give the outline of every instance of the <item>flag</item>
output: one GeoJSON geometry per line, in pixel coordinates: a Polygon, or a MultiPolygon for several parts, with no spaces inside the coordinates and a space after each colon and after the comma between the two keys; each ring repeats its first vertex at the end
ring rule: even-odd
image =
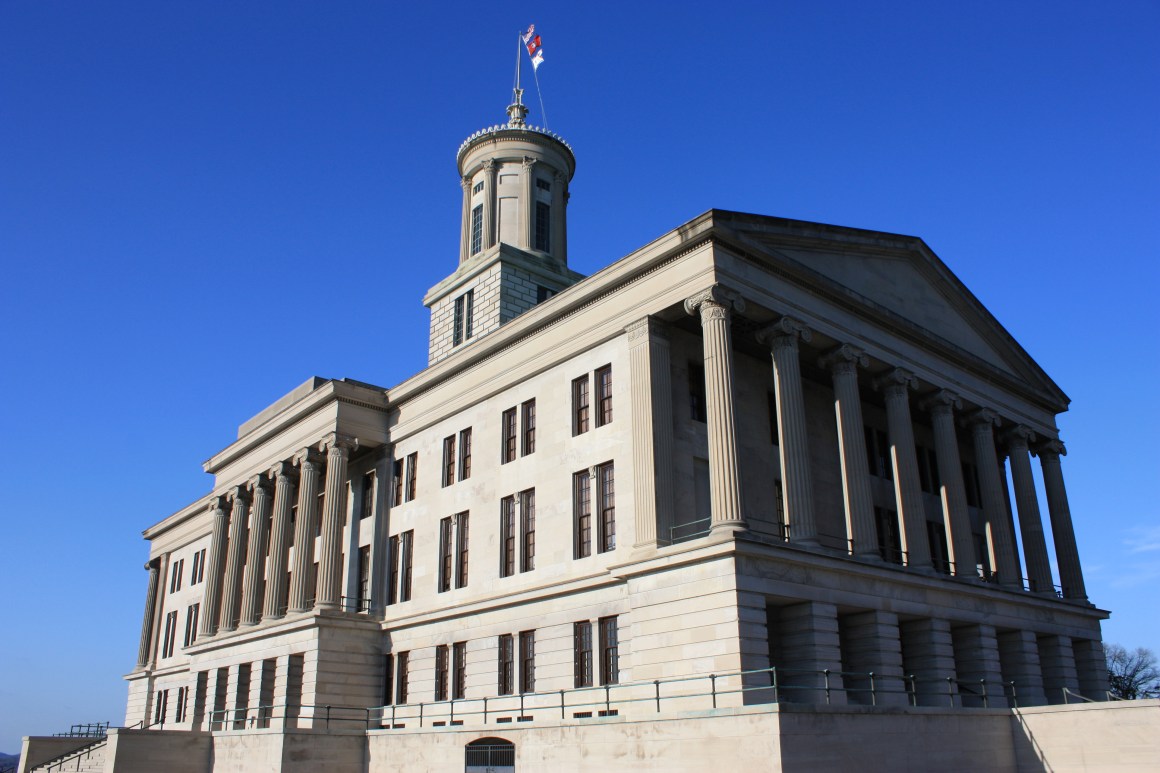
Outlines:
{"type": "Polygon", "coordinates": [[[537,51],[541,46],[541,38],[539,35],[535,35],[530,41],[524,40],[530,57],[534,57],[537,51]]]}
{"type": "Polygon", "coordinates": [[[522,37],[522,42],[527,44],[532,37],[534,33],[535,27],[533,23],[529,27],[526,33],[522,37]]]}
{"type": "Polygon", "coordinates": [[[536,52],[532,57],[531,61],[532,61],[534,71],[538,71],[538,66],[543,63],[544,59],[542,49],[536,52]]]}

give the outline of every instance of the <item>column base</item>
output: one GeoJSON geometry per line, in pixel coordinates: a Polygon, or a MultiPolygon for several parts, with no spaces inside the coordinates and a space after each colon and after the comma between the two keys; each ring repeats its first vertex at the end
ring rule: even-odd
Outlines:
{"type": "Polygon", "coordinates": [[[710,533],[714,535],[731,534],[749,531],[744,521],[724,521],[711,524],[710,533]]]}

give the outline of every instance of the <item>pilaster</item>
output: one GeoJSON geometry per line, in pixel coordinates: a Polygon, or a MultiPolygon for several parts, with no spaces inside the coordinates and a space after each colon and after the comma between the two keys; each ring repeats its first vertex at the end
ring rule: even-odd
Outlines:
{"type": "MultiPolygon", "coordinates": [[[[485,159],[482,163],[484,174],[483,226],[482,245],[484,250],[490,248],[495,242],[496,223],[497,215],[496,210],[498,203],[496,187],[497,175],[497,165],[494,159],[485,159]]],[[[470,191],[468,195],[470,201],[470,191]]]]}
{"type": "Polygon", "coordinates": [[[1013,630],[998,633],[997,637],[1002,675],[1005,682],[1015,682],[1015,702],[1018,707],[1040,706],[1046,703],[1044,691],[1043,676],[1035,632],[1026,630],[1013,630]]]}
{"type": "Polygon", "coordinates": [[[822,602],[805,602],[779,608],[777,618],[779,658],[773,665],[779,669],[778,678],[780,696],[783,701],[844,705],[846,701],[841,674],[842,668],[837,606],[822,602]]]}
{"type": "Polygon", "coordinates": [[[964,707],[1006,708],[1008,703],[1003,685],[996,632],[994,626],[982,624],[974,625],[969,624],[952,628],[952,636],[960,695],[964,707]]]}
{"type": "Polygon", "coordinates": [[[521,242],[518,246],[525,250],[534,250],[535,201],[534,168],[537,160],[526,156],[523,160],[521,169],[522,175],[521,185],[523,221],[520,231],[521,242]]]}
{"type": "Polygon", "coordinates": [[[1063,689],[1079,694],[1080,688],[1075,656],[1072,646],[1072,639],[1066,635],[1045,634],[1038,637],[1039,655],[1043,673],[1044,687],[1048,702],[1052,704],[1070,702],[1070,697],[1065,700],[1063,689]]]}
{"type": "Polygon", "coordinates": [[[1108,700],[1108,677],[1107,664],[1104,649],[1099,638],[1091,639],[1072,638],[1072,646],[1080,692],[1086,697],[1095,701],[1108,700]]]}
{"type": "Polygon", "coordinates": [[[961,704],[956,683],[955,654],[950,624],[947,620],[929,618],[902,622],[899,627],[902,645],[903,667],[907,675],[913,677],[914,700],[917,705],[950,707],[961,704]]]}
{"type": "Polygon", "coordinates": [[[903,678],[902,657],[898,616],[894,613],[874,610],[848,614],[841,617],[839,623],[844,674],[843,679],[848,702],[856,704],[904,705],[908,702],[903,678]],[[873,681],[868,675],[873,673],[873,681]]]}
{"type": "Polygon", "coordinates": [[[669,543],[673,521],[673,434],[670,344],[662,322],[652,317],[647,317],[626,328],[630,357],[630,385],[634,464],[634,500],[636,523],[636,547],[669,543]]]}

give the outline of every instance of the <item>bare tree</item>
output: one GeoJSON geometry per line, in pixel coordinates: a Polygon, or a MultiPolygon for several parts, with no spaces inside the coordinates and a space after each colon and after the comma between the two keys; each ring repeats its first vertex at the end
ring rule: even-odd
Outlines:
{"type": "Polygon", "coordinates": [[[1132,652],[1117,644],[1107,644],[1105,648],[1108,672],[1110,693],[1121,699],[1136,699],[1160,697],[1160,671],[1157,667],[1157,657],[1150,649],[1139,647],[1132,652]]]}

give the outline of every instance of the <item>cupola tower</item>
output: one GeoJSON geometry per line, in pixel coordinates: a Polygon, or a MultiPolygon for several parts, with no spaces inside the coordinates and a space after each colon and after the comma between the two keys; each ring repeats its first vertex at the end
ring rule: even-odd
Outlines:
{"type": "Polygon", "coordinates": [[[459,147],[457,162],[463,193],[458,269],[428,292],[423,302],[431,311],[429,365],[437,362],[583,278],[567,267],[566,211],[569,185],[576,167],[572,148],[557,134],[526,123],[527,109],[522,100],[522,89],[515,88],[513,103],[507,108],[508,122],[475,132],[459,147]]]}

